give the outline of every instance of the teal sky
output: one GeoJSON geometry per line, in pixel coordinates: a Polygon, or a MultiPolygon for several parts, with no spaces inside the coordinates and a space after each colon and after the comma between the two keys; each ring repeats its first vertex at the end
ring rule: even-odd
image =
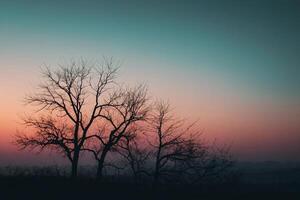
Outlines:
{"type": "MultiPolygon", "coordinates": [[[[181,112],[190,114],[189,108],[195,108],[194,112],[205,113],[192,115],[201,119],[207,117],[207,121],[203,120],[215,135],[221,135],[218,130],[228,127],[224,132],[232,134],[231,141],[238,136],[238,128],[234,129],[227,122],[226,113],[231,109],[229,117],[245,117],[245,121],[231,121],[231,123],[254,124],[258,121],[248,122],[255,114],[259,115],[261,126],[271,126],[281,121],[284,128],[265,129],[254,125],[253,131],[246,134],[259,135],[263,130],[267,141],[272,129],[276,129],[276,136],[273,143],[280,146],[281,134],[289,135],[284,141],[294,141],[292,150],[288,148],[282,157],[286,157],[299,149],[300,139],[300,128],[297,124],[300,120],[300,1],[283,0],[257,1],[239,1],[235,0],[221,1],[210,0],[204,1],[74,1],[29,1],[0,0],[0,56],[1,82],[11,83],[7,75],[19,77],[21,72],[25,77],[19,78],[24,82],[29,82],[35,77],[37,68],[43,63],[54,64],[63,59],[83,57],[97,59],[104,55],[115,57],[123,62],[123,79],[127,81],[147,81],[155,94],[160,94],[164,98],[171,99],[181,112]],[[184,107],[184,102],[173,99],[181,97],[189,102],[190,106],[184,107]],[[252,117],[247,119],[248,111],[252,117]],[[226,125],[221,124],[223,118],[226,125]],[[253,108],[258,112],[252,113],[253,108]]],[[[246,153],[250,158],[253,147],[249,147],[246,153]]],[[[268,149],[265,156],[276,153],[268,149]]],[[[5,87],[13,89],[14,85],[5,87]]],[[[17,99],[22,96],[18,92],[17,99]]]]}
{"type": "Polygon", "coordinates": [[[295,98],[299,98],[300,72],[299,62],[300,42],[299,36],[300,30],[300,8],[299,1],[183,1],[176,3],[176,1],[149,2],[143,1],[59,1],[1,1],[0,11],[0,26],[1,57],[11,55],[28,56],[46,61],[59,57],[80,56],[96,57],[100,55],[113,55],[125,60],[132,55],[148,60],[163,60],[173,65],[173,70],[182,70],[194,73],[205,68],[210,71],[216,71],[231,79],[250,85],[265,92],[271,90],[280,95],[290,95],[295,98]]]}

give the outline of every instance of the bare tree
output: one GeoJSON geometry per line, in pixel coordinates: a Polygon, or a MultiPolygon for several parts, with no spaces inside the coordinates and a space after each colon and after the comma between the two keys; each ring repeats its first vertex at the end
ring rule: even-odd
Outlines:
{"type": "Polygon", "coordinates": [[[149,123],[150,128],[149,131],[154,139],[155,140],[149,141],[150,146],[152,149],[154,159],[153,182],[154,189],[163,180],[176,179],[176,182],[186,180],[190,183],[195,183],[209,175],[219,175],[221,171],[225,169],[229,166],[230,162],[224,149],[218,153],[212,151],[211,146],[205,144],[201,139],[202,132],[198,130],[194,123],[190,125],[186,125],[184,121],[176,118],[171,112],[169,104],[161,102],[156,104],[154,112],[150,118],[149,123]]]}
{"type": "Polygon", "coordinates": [[[116,77],[117,67],[113,64],[112,59],[104,59],[104,63],[99,65],[91,64],[87,61],[83,59],[79,61],[73,61],[64,65],[59,65],[59,68],[53,69],[49,67],[45,67],[42,72],[44,80],[38,89],[40,91],[26,98],[26,103],[37,106],[41,115],[37,117],[26,117],[24,120],[25,124],[34,129],[35,133],[31,135],[23,134],[17,134],[15,143],[22,148],[38,148],[42,150],[46,148],[50,148],[62,153],[68,158],[72,166],[72,171],[71,176],[76,178],[80,153],[89,134],[91,128],[97,119],[101,118],[105,109],[114,103],[116,96],[108,95],[112,89],[116,77]]]}
{"type": "Polygon", "coordinates": [[[232,167],[232,160],[229,153],[229,148],[224,147],[220,148],[215,144],[210,144],[202,139],[202,132],[197,128],[196,123],[189,125],[175,117],[170,108],[169,104],[162,102],[158,102],[147,118],[146,123],[140,123],[130,129],[125,133],[116,147],[117,152],[122,155],[129,166],[132,172],[135,181],[139,182],[144,174],[145,175],[152,178],[152,183],[155,190],[162,181],[169,181],[175,183],[194,184],[203,183],[203,181],[213,180],[224,177],[224,172],[232,167]]]}
{"type": "Polygon", "coordinates": [[[155,107],[154,112],[149,120],[150,128],[149,130],[152,134],[154,138],[152,142],[149,141],[150,146],[155,149],[153,151],[154,161],[153,186],[156,188],[162,177],[170,176],[174,172],[174,168],[175,167],[171,166],[177,163],[172,161],[187,159],[185,158],[189,156],[185,146],[185,138],[184,138],[186,131],[190,128],[184,128],[183,125],[184,125],[183,121],[178,119],[174,118],[170,110],[169,104],[162,102],[158,102],[155,107]]]}
{"type": "Polygon", "coordinates": [[[95,134],[91,135],[86,138],[90,139],[94,139],[89,143],[85,146],[84,150],[91,152],[94,156],[98,163],[97,172],[97,178],[101,179],[103,175],[103,169],[105,165],[105,160],[109,152],[114,151],[116,146],[126,134],[129,129],[137,122],[145,119],[149,109],[147,105],[147,89],[144,85],[140,85],[134,88],[125,89],[113,94],[114,100],[110,107],[107,107],[104,112],[99,115],[103,118],[101,129],[95,134]],[[94,143],[96,138],[98,142],[94,143]]]}

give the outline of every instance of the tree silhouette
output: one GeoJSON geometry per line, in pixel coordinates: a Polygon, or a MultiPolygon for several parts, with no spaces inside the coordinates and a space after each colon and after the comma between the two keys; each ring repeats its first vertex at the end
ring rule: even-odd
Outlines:
{"type": "Polygon", "coordinates": [[[109,152],[115,149],[115,148],[122,138],[126,136],[127,131],[138,121],[144,120],[149,110],[149,106],[147,106],[147,89],[144,85],[140,85],[134,88],[123,89],[113,95],[117,97],[114,100],[111,106],[106,108],[104,113],[100,115],[103,119],[101,127],[96,134],[88,136],[88,139],[93,139],[89,144],[88,142],[84,150],[91,152],[94,156],[98,163],[97,172],[97,178],[101,179],[103,175],[103,169],[105,162],[105,160],[109,152]],[[95,143],[95,139],[98,141],[95,143]]]}
{"type": "Polygon", "coordinates": [[[38,107],[40,114],[38,117],[25,117],[24,122],[27,126],[34,128],[35,132],[30,135],[23,133],[17,135],[15,142],[20,148],[38,148],[42,150],[48,148],[56,150],[66,156],[72,164],[72,171],[71,176],[76,178],[80,153],[88,136],[90,131],[97,119],[101,118],[104,111],[107,107],[111,106],[118,96],[110,95],[116,77],[117,67],[113,64],[112,59],[105,59],[101,65],[92,64],[83,59],[79,61],[73,61],[64,65],[59,65],[59,68],[53,69],[49,67],[45,67],[42,72],[44,80],[42,84],[39,85],[38,92],[25,98],[27,103],[38,107]]]}
{"type": "Polygon", "coordinates": [[[155,107],[154,111],[151,118],[149,120],[150,127],[149,131],[154,138],[152,142],[149,141],[150,146],[155,149],[153,151],[154,161],[153,184],[155,189],[163,177],[171,177],[178,173],[176,166],[178,161],[183,161],[193,156],[187,147],[186,144],[187,141],[185,137],[187,136],[188,132],[191,127],[185,127],[183,121],[175,118],[170,111],[170,107],[169,104],[162,102],[158,102],[155,107]]]}
{"type": "Polygon", "coordinates": [[[162,102],[158,102],[155,106],[147,120],[148,127],[143,129],[147,134],[136,134],[141,130],[135,129],[128,132],[120,144],[118,152],[123,156],[128,163],[134,176],[135,180],[139,180],[142,174],[152,176],[152,183],[155,190],[161,182],[166,181],[189,184],[196,184],[208,177],[219,177],[223,175],[222,173],[230,167],[232,162],[229,156],[228,149],[207,145],[201,138],[201,131],[195,127],[195,123],[187,126],[184,121],[175,117],[170,108],[169,104],[162,102]],[[148,146],[142,143],[142,140],[148,141],[148,146]],[[143,139],[136,139],[141,135],[143,139]],[[148,166],[154,166],[152,168],[148,166]]]}
{"type": "Polygon", "coordinates": [[[184,121],[177,118],[172,113],[169,104],[160,101],[156,106],[153,114],[149,121],[152,128],[152,132],[155,136],[155,141],[148,143],[154,148],[153,153],[155,166],[153,176],[153,185],[155,189],[162,179],[174,182],[184,181],[185,184],[195,184],[208,177],[210,178],[221,177],[226,170],[230,168],[232,164],[232,160],[229,153],[229,148],[220,148],[215,145],[210,145],[201,139],[202,132],[196,127],[194,123],[190,125],[186,125],[184,121]]]}
{"type": "Polygon", "coordinates": [[[169,103],[159,102],[150,107],[148,96],[147,87],[140,85],[133,87],[127,87],[121,86],[116,83],[117,68],[111,59],[105,59],[101,65],[92,64],[85,60],[74,61],[56,68],[45,67],[42,72],[44,80],[39,86],[37,93],[26,97],[26,103],[38,107],[38,116],[30,115],[23,119],[25,125],[33,130],[32,134],[22,133],[16,134],[15,143],[22,149],[26,148],[43,150],[48,149],[56,151],[67,157],[71,164],[71,177],[77,177],[79,159],[82,151],[91,152],[97,163],[97,178],[101,179],[103,175],[103,170],[106,165],[115,166],[116,158],[112,163],[108,164],[108,157],[114,153],[120,155],[126,160],[136,182],[141,180],[142,175],[152,177],[154,189],[162,182],[168,180],[184,181],[190,183],[198,183],[206,177],[217,177],[231,165],[231,161],[225,148],[212,148],[200,139],[201,132],[192,124],[187,126],[184,120],[179,120],[171,111],[169,103]]]}

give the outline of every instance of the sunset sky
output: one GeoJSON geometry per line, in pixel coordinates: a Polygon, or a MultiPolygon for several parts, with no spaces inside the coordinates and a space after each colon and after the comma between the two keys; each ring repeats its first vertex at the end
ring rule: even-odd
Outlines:
{"type": "MultiPolygon", "coordinates": [[[[20,116],[29,110],[22,102],[25,95],[34,91],[40,80],[40,66],[47,63],[52,66],[70,59],[83,57],[94,60],[101,60],[102,56],[111,56],[122,62],[120,78],[123,82],[134,83],[147,83],[152,97],[169,100],[178,115],[190,120],[198,120],[207,138],[232,145],[232,151],[237,159],[254,161],[271,160],[300,160],[300,1],[283,0],[259,1],[217,1],[213,0],[201,1],[117,1],[34,1],[0,0],[0,152],[0,156],[10,155],[14,148],[11,143],[12,136],[20,127],[20,116]]],[[[13,158],[6,158],[11,162],[13,158]]]]}

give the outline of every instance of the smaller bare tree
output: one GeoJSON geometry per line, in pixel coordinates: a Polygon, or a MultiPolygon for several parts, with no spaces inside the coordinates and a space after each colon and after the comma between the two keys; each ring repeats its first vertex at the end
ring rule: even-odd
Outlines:
{"type": "Polygon", "coordinates": [[[220,175],[221,171],[227,169],[231,162],[230,161],[227,156],[228,154],[223,149],[217,153],[216,151],[212,151],[213,146],[210,146],[204,143],[201,139],[202,132],[198,130],[194,123],[190,125],[186,125],[184,121],[176,118],[170,110],[169,104],[161,102],[156,105],[156,107],[149,121],[150,127],[149,131],[153,139],[149,143],[153,153],[154,161],[153,184],[155,189],[159,183],[164,180],[172,180],[172,182],[177,182],[186,180],[190,183],[195,183],[200,181],[203,177],[220,175]]]}
{"type": "Polygon", "coordinates": [[[175,173],[179,173],[175,169],[176,161],[183,160],[190,156],[187,151],[185,144],[186,144],[185,135],[190,127],[185,128],[183,121],[175,118],[170,111],[170,107],[168,103],[160,102],[155,105],[155,108],[153,113],[149,120],[149,131],[154,139],[153,142],[148,141],[150,145],[153,149],[154,163],[155,165],[153,175],[153,186],[156,188],[160,181],[165,177],[172,177],[175,173]]]}

